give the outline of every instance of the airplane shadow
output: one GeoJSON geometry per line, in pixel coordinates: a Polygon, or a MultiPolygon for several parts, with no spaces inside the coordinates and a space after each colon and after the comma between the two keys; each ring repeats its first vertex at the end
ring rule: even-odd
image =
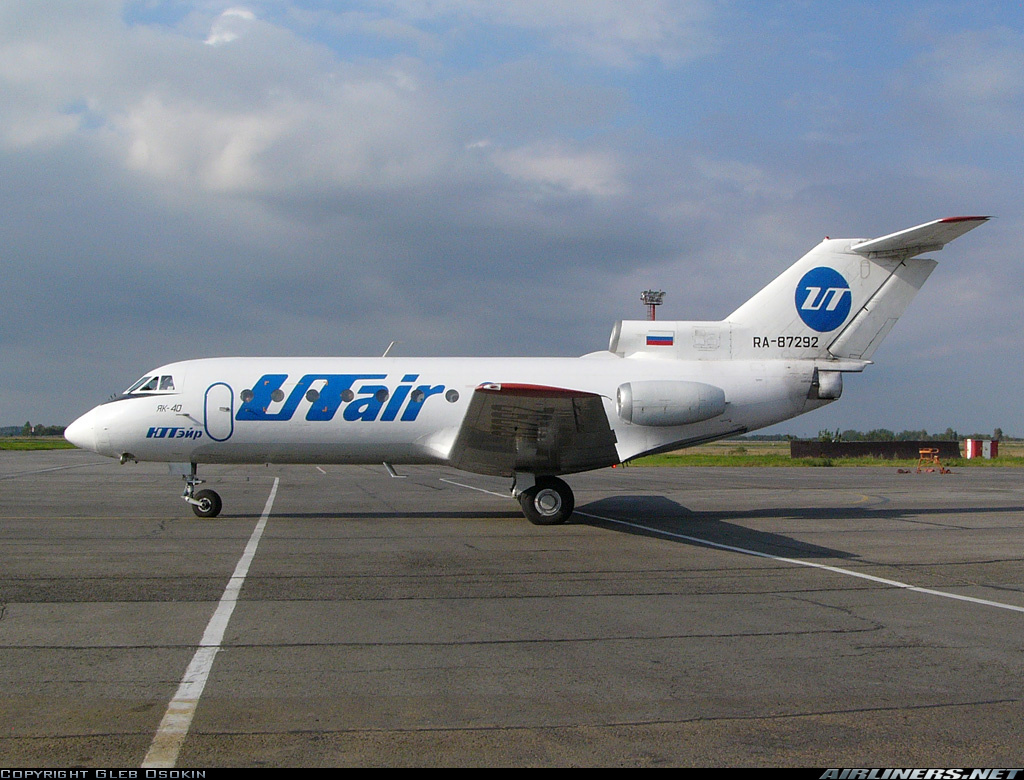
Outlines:
{"type": "Polygon", "coordinates": [[[663,496],[649,495],[619,495],[600,499],[577,507],[571,523],[591,525],[622,533],[673,540],[681,544],[700,545],[699,539],[714,544],[741,548],[769,555],[792,558],[821,558],[854,559],[860,557],[854,553],[807,543],[782,534],[752,529],[738,523],[744,520],[783,518],[812,520],[826,517],[830,521],[851,522],[886,519],[965,529],[963,525],[951,521],[955,516],[982,513],[1024,513],[1023,506],[932,508],[916,508],[912,510],[889,509],[865,506],[832,508],[810,507],[776,507],[727,512],[713,511],[694,511],[663,496]],[[934,522],[927,519],[928,515],[936,516],[934,522]]]}

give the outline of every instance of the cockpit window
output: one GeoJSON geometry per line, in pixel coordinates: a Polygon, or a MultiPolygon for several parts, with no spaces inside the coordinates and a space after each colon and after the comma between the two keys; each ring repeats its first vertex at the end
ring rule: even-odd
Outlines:
{"type": "Polygon", "coordinates": [[[174,384],[173,377],[169,375],[161,376],[146,376],[142,378],[125,391],[125,395],[129,395],[135,393],[164,392],[173,392],[175,388],[174,384]]]}
{"type": "Polygon", "coordinates": [[[144,376],[125,391],[125,395],[130,394],[141,388],[141,386],[148,382],[152,378],[148,376],[144,376]]]}

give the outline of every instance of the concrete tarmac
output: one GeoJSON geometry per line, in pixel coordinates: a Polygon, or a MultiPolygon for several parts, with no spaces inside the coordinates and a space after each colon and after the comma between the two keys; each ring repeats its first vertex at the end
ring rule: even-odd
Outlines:
{"type": "Polygon", "coordinates": [[[955,469],[953,474],[898,474],[895,468],[623,468],[571,476],[578,512],[566,526],[533,527],[506,496],[507,482],[441,468],[399,468],[405,479],[391,479],[382,466],[205,467],[199,472],[225,500],[221,518],[200,521],[180,499],[181,480],[161,464],[119,464],[82,451],[0,452],[0,767],[141,767],[168,738],[165,715],[172,700],[189,699],[190,720],[165,766],[603,766],[1020,767],[1024,761],[1024,471],[996,468],[955,469]],[[181,693],[187,668],[205,656],[204,684],[181,693]],[[228,585],[249,544],[251,559],[235,597],[228,585]]]}

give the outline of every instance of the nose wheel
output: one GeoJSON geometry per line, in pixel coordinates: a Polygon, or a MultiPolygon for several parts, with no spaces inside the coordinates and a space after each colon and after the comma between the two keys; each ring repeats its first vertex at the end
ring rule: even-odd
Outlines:
{"type": "Polygon", "coordinates": [[[218,516],[222,508],[222,501],[218,493],[212,490],[204,489],[195,493],[193,500],[189,502],[195,515],[201,518],[212,518],[218,516]]]}
{"type": "Polygon", "coordinates": [[[182,496],[183,500],[190,504],[195,515],[201,518],[212,518],[218,516],[222,508],[222,500],[217,492],[207,489],[196,491],[196,487],[206,481],[197,477],[197,464],[191,463],[191,473],[183,476],[186,484],[182,496]]]}

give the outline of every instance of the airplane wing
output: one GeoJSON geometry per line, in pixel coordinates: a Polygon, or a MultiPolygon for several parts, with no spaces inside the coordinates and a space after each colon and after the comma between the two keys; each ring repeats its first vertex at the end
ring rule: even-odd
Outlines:
{"type": "Polygon", "coordinates": [[[869,257],[900,256],[905,259],[926,252],[940,250],[946,244],[988,220],[988,216],[968,216],[939,219],[911,228],[881,237],[860,242],[851,247],[852,251],[869,257]]]}
{"type": "Polygon", "coordinates": [[[619,459],[615,446],[616,438],[610,427],[601,396],[593,393],[538,385],[485,383],[476,388],[449,457],[451,466],[476,473],[506,476],[518,471],[554,475],[582,471],[617,464],[619,459]]]}

